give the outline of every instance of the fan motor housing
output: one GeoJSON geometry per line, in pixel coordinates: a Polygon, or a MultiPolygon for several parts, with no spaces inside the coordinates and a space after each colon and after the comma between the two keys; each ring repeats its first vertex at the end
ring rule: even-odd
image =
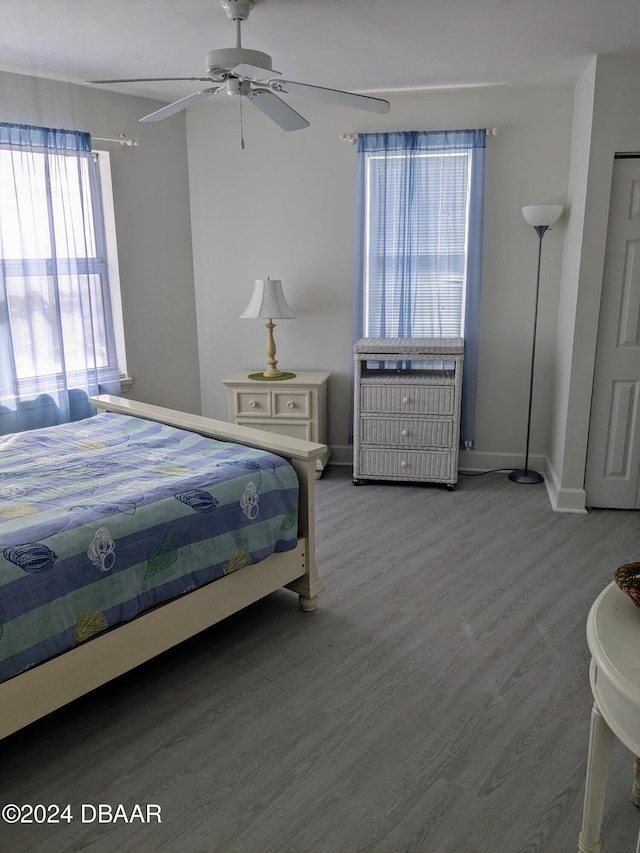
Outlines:
{"type": "Polygon", "coordinates": [[[207,52],[206,62],[207,72],[214,74],[223,72],[227,72],[239,65],[244,64],[252,65],[270,72],[272,69],[272,58],[264,52],[237,47],[235,48],[217,49],[207,52]]]}

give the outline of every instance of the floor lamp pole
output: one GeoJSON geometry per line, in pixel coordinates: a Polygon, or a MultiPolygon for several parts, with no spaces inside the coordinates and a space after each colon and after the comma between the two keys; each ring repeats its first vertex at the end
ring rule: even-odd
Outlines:
{"type": "Polygon", "coordinates": [[[529,454],[532,408],[535,360],[538,307],[541,264],[542,239],[549,226],[540,225],[534,226],[538,237],[538,255],[536,289],[531,360],[527,428],[524,469],[515,469],[508,475],[510,480],[520,483],[529,484],[543,483],[543,477],[539,472],[529,469],[529,454]]]}

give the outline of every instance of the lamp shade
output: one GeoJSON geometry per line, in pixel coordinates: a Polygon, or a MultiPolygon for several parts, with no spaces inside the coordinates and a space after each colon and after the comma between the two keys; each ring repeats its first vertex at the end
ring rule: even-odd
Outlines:
{"type": "Polygon", "coordinates": [[[248,305],[240,317],[248,319],[292,319],[296,317],[286,301],[280,280],[256,280],[253,293],[248,305]]]}
{"type": "Polygon", "coordinates": [[[524,206],[522,209],[522,214],[526,222],[533,227],[549,227],[557,221],[563,212],[563,205],[536,205],[524,206]]]}

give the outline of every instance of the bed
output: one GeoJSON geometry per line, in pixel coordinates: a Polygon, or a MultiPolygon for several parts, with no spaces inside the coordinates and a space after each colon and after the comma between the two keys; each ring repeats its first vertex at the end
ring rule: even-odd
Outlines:
{"type": "Polygon", "coordinates": [[[323,589],[315,563],[314,488],[316,462],[325,446],[113,396],[92,397],[97,415],[75,424],[16,435],[3,443],[4,465],[0,465],[0,652],[0,738],[7,735],[135,667],[283,586],[297,593],[301,610],[312,612],[323,589]],[[36,489],[28,489],[32,475],[38,476],[36,489]]]}

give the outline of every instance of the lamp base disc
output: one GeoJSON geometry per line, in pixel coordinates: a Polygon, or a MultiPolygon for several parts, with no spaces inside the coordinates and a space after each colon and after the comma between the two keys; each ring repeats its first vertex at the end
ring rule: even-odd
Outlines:
{"type": "Polygon", "coordinates": [[[543,476],[539,473],[533,470],[515,469],[508,475],[508,479],[514,482],[525,484],[535,484],[542,483],[544,480],[543,476]]]}
{"type": "Polygon", "coordinates": [[[277,375],[272,376],[268,376],[261,372],[262,373],[257,373],[249,374],[248,378],[252,380],[259,381],[273,381],[286,380],[290,379],[295,378],[296,374],[291,372],[282,372],[277,375]]]}

